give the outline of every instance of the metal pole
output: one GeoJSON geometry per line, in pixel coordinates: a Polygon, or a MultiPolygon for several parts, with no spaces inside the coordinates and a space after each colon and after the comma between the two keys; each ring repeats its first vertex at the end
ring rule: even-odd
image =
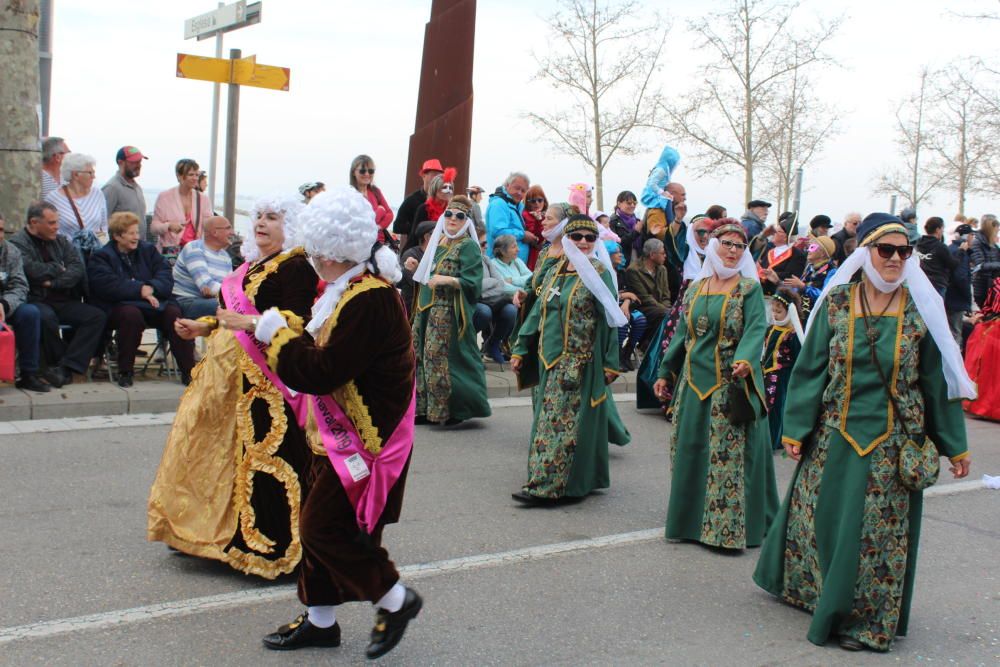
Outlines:
{"type": "MultiPolygon", "coordinates": [[[[230,222],[235,223],[236,174],[237,160],[238,120],[240,85],[229,83],[228,88],[226,143],[224,203],[224,215],[230,222]]],[[[241,58],[241,49],[230,49],[230,60],[234,62],[241,58]]]]}
{"type": "MultiPolygon", "coordinates": [[[[208,195],[214,210],[216,203],[215,195],[218,178],[216,170],[217,163],[219,119],[221,88],[221,84],[213,83],[213,100],[209,168],[209,190],[208,195]]],[[[222,58],[223,48],[223,33],[219,32],[216,36],[216,43],[215,58],[222,58]]],[[[224,7],[224,2],[219,2],[219,7],[224,7]]]]}
{"type": "Polygon", "coordinates": [[[896,208],[897,202],[897,195],[893,195],[891,196],[890,205],[890,214],[895,215],[896,208]]]}
{"type": "Polygon", "coordinates": [[[794,201],[794,205],[793,209],[798,216],[801,210],[801,198],[803,179],[804,172],[802,167],[797,169],[794,201]]]}

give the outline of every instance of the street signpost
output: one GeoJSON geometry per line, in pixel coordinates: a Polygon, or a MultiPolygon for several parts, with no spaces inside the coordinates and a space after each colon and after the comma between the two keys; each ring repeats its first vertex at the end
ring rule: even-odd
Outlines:
{"type": "MultiPolygon", "coordinates": [[[[260,23],[262,2],[247,4],[246,0],[241,0],[229,6],[220,1],[217,9],[185,21],[185,39],[196,38],[200,41],[215,36],[216,43],[215,55],[216,59],[222,59],[223,47],[223,35],[227,32],[260,23]]],[[[212,124],[210,147],[209,178],[209,197],[214,208],[217,178],[216,171],[218,144],[218,134],[220,99],[221,91],[218,81],[213,87],[212,124]]],[[[179,68],[177,76],[181,76],[179,68]]]]}

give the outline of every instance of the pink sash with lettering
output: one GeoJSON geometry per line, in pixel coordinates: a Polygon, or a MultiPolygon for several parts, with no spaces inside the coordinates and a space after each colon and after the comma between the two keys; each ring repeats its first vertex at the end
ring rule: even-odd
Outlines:
{"type": "Polygon", "coordinates": [[[400,422],[379,453],[375,455],[365,449],[363,441],[353,423],[340,406],[331,396],[313,396],[316,422],[327,454],[355,510],[358,527],[370,534],[377,525],[385,508],[388,495],[400,477],[407,463],[413,443],[415,405],[415,387],[409,406],[400,422]]]}
{"type": "MultiPolygon", "coordinates": [[[[308,406],[306,396],[291,391],[268,366],[266,358],[267,343],[261,342],[249,333],[241,330],[233,332],[235,337],[250,358],[268,380],[280,391],[286,402],[290,405],[300,427],[305,426],[308,406]]],[[[249,263],[245,263],[224,279],[222,285],[223,296],[227,309],[240,314],[251,316],[259,316],[259,312],[244,292],[242,282],[249,268],[249,263]]]]}

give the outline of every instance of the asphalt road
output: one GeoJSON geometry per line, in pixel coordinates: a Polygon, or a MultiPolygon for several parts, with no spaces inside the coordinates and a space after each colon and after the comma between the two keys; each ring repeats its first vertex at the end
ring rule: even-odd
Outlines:
{"type": "MultiPolygon", "coordinates": [[[[386,530],[386,544],[408,579],[425,597],[426,608],[384,664],[516,665],[641,664],[691,665],[1000,664],[1000,491],[971,490],[945,495],[950,478],[927,500],[910,637],[899,640],[890,655],[848,654],[834,646],[816,647],[804,640],[809,617],[770,598],[749,581],[757,551],[722,557],[695,545],[668,543],[660,537],[667,495],[667,425],[658,417],[619,403],[634,443],[611,451],[612,487],[575,506],[540,509],[518,507],[509,497],[523,481],[530,416],[528,407],[498,408],[491,419],[453,430],[419,429],[402,522],[386,530]]],[[[246,577],[216,563],[179,555],[145,541],[145,502],[168,428],[158,426],[0,436],[0,665],[296,665],[361,663],[373,615],[370,606],[357,604],[337,609],[345,640],[341,648],[273,654],[260,647],[260,637],[299,612],[291,578],[272,583],[246,577]]],[[[1000,426],[969,421],[976,480],[984,473],[1000,475],[1000,426]]],[[[783,493],[792,469],[791,461],[775,460],[783,493]]]]}

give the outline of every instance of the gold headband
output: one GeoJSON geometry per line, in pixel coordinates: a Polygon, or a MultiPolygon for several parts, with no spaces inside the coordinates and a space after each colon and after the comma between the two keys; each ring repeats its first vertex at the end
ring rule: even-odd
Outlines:
{"type": "Polygon", "coordinates": [[[861,242],[862,247],[870,245],[880,238],[890,233],[901,233],[905,235],[909,235],[906,227],[898,223],[891,223],[875,229],[861,242]]]}

